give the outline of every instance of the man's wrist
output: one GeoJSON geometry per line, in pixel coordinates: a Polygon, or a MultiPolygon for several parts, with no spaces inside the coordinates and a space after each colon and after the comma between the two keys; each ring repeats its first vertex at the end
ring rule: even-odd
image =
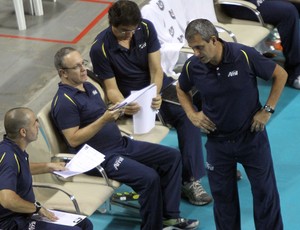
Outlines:
{"type": "Polygon", "coordinates": [[[272,114],[275,112],[274,108],[273,108],[269,105],[264,105],[263,108],[266,112],[268,112],[272,114]]]}
{"type": "Polygon", "coordinates": [[[35,213],[35,214],[39,212],[42,207],[42,205],[37,201],[35,201],[34,204],[36,209],[34,213],[35,213]]]}

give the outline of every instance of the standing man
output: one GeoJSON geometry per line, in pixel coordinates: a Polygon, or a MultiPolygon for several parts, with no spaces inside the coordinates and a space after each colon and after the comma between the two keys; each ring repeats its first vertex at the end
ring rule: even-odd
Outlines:
{"type": "Polygon", "coordinates": [[[253,197],[255,226],[257,230],[263,230],[267,229],[278,230],[283,229],[280,207],[279,195],[277,190],[269,142],[265,126],[273,113],[287,79],[287,74],[284,69],[272,61],[264,57],[254,49],[241,44],[224,42],[220,39],[214,26],[210,21],[203,19],[196,19],[187,26],[185,33],[188,44],[194,51],[194,55],[186,61],[177,86],[177,93],[180,101],[186,113],[195,126],[207,133],[207,162],[208,176],[214,202],[214,216],[217,230],[241,230],[240,211],[237,183],[235,173],[238,162],[242,164],[250,181],[253,197]],[[257,85],[257,76],[265,80],[273,80],[269,96],[263,107],[260,102],[257,85]],[[202,111],[198,112],[194,110],[189,92],[193,86],[199,90],[202,97],[202,111]]]}
{"type": "Polygon", "coordinates": [[[36,117],[32,110],[24,107],[20,107],[9,110],[5,115],[4,123],[6,134],[3,141],[0,144],[0,229],[11,230],[72,230],[92,230],[94,225],[87,219],[73,227],[54,224],[35,220],[30,217],[34,214],[38,214],[45,217],[54,222],[57,220],[57,217],[40,204],[35,198],[32,187],[32,174],[50,173],[57,170],[64,170],[64,163],[29,163],[29,157],[26,151],[26,148],[30,142],[35,141],[37,138],[39,125],[36,117]]]}
{"type": "MultiPolygon", "coordinates": [[[[141,13],[136,3],[132,1],[121,0],[114,3],[109,10],[108,15],[110,26],[98,35],[90,51],[90,55],[94,71],[99,77],[103,81],[108,98],[112,103],[116,103],[120,102],[129,95],[132,90],[139,90],[153,83],[157,85],[157,96],[153,98],[152,105],[153,109],[160,109],[160,113],[164,121],[174,127],[177,132],[179,147],[182,157],[183,170],[182,171],[182,194],[188,198],[189,202],[195,205],[205,205],[212,201],[211,196],[205,191],[199,180],[205,175],[204,161],[203,157],[200,130],[193,126],[180,106],[162,101],[160,94],[161,90],[173,81],[164,74],[161,66],[160,45],[155,28],[151,22],[141,18],[141,13]]],[[[140,105],[136,103],[132,103],[125,107],[125,114],[130,115],[137,113],[140,109],[140,105]]]]}
{"type": "Polygon", "coordinates": [[[161,230],[164,226],[168,229],[196,229],[200,221],[181,218],[179,207],[180,203],[181,165],[181,159],[180,154],[176,149],[161,145],[138,141],[122,136],[120,131],[115,121],[122,113],[121,109],[109,110],[101,98],[100,94],[95,87],[91,83],[87,82],[87,71],[85,67],[85,62],[79,52],[73,48],[69,47],[64,47],[57,52],[55,56],[55,65],[61,80],[59,84],[59,88],[52,102],[51,115],[58,130],[62,133],[71,152],[76,153],[84,144],[88,144],[105,155],[105,161],[101,164],[105,170],[108,177],[130,186],[135,192],[139,194],[140,214],[142,219],[141,230],[149,230],[153,229],[161,230]]]}

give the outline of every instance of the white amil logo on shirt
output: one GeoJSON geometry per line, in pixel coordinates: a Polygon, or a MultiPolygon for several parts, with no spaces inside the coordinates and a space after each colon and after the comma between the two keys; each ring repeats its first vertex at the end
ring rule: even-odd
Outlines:
{"type": "Polygon", "coordinates": [[[238,74],[238,70],[233,70],[235,71],[232,71],[228,73],[228,77],[231,77],[239,75],[238,74]]]}

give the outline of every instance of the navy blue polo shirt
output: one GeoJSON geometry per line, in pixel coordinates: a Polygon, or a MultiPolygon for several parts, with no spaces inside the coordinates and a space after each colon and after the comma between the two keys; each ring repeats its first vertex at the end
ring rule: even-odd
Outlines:
{"type": "MultiPolygon", "coordinates": [[[[6,189],[14,191],[23,199],[30,202],[35,202],[35,198],[32,187],[32,177],[30,171],[29,163],[28,154],[20,149],[15,143],[4,136],[3,140],[0,144],[0,190],[6,189]]],[[[1,226],[1,222],[9,219],[14,217],[22,215],[22,214],[11,212],[10,210],[3,208],[0,204],[0,228],[1,226]]]]}
{"type": "MultiPolygon", "coordinates": [[[[119,45],[115,36],[113,35],[111,26],[103,31],[96,37],[95,41],[90,50],[90,55],[93,66],[93,71],[103,80],[115,77],[119,89],[125,98],[130,94],[131,90],[138,90],[147,86],[150,84],[150,73],[148,63],[148,54],[160,50],[160,45],[156,31],[153,25],[150,21],[143,19],[138,27],[141,29],[136,31],[131,42],[130,49],[127,49],[119,45]]],[[[166,84],[168,83],[168,79],[164,78],[166,84]]]]}
{"type": "MultiPolygon", "coordinates": [[[[89,82],[85,82],[83,85],[85,89],[85,92],[71,86],[65,84],[59,83],[59,88],[52,102],[51,115],[57,127],[60,131],[70,128],[79,126],[79,128],[83,128],[96,120],[104,114],[107,109],[105,104],[101,98],[101,96],[97,89],[89,82]]],[[[86,142],[88,144],[99,151],[105,154],[108,149],[112,150],[122,145],[122,136],[115,122],[107,122],[96,135],[86,142]]],[[[71,152],[76,153],[83,145],[76,147],[75,149],[69,146],[71,152]]]]}
{"type": "Polygon", "coordinates": [[[210,64],[204,64],[194,55],[186,61],[179,79],[180,88],[187,93],[194,85],[200,91],[202,99],[202,111],[216,124],[217,130],[208,136],[215,137],[231,137],[237,135],[250,127],[253,116],[261,107],[257,85],[257,76],[268,81],[272,76],[276,64],[259,53],[253,48],[245,46],[241,44],[223,42],[224,46],[223,57],[221,62],[217,67],[210,64]]]}

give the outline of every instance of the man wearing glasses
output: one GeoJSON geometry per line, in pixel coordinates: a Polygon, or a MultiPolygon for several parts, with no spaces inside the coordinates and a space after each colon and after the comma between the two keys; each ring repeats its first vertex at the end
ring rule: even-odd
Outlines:
{"type": "MultiPolygon", "coordinates": [[[[85,143],[105,154],[105,160],[102,165],[106,172],[108,177],[130,186],[135,192],[139,194],[140,212],[142,220],[141,229],[162,229],[164,226],[167,229],[196,229],[199,224],[198,220],[185,219],[180,217],[180,212],[179,208],[180,200],[180,187],[181,161],[180,154],[176,149],[161,145],[138,141],[133,140],[128,137],[122,136],[120,131],[115,122],[122,112],[122,108],[113,110],[107,108],[95,86],[87,81],[87,71],[84,65],[85,63],[80,53],[72,47],[64,47],[57,52],[54,59],[56,68],[59,74],[61,81],[58,86],[58,90],[52,102],[51,115],[56,126],[63,135],[71,153],[77,153],[85,143]]],[[[95,170],[88,173],[97,176],[102,176],[95,170]]]]}
{"type": "MultiPolygon", "coordinates": [[[[163,71],[161,66],[160,45],[155,28],[150,21],[141,18],[141,13],[136,3],[129,1],[120,0],[113,4],[108,13],[109,22],[110,26],[98,35],[90,51],[90,55],[94,71],[99,77],[103,81],[108,98],[113,103],[120,102],[129,95],[132,90],[139,90],[153,83],[157,85],[157,96],[152,99],[152,108],[159,110],[164,121],[174,127],[177,131],[179,147],[182,157],[183,166],[182,177],[182,194],[188,198],[189,202],[195,205],[205,205],[212,201],[211,196],[205,191],[199,180],[205,175],[204,161],[203,157],[200,130],[195,128],[185,114],[181,106],[162,101],[160,93],[162,89],[169,85],[174,79],[167,77],[163,71]]],[[[132,115],[136,113],[140,110],[140,105],[136,103],[132,103],[125,107],[125,115],[132,115]]]]}

